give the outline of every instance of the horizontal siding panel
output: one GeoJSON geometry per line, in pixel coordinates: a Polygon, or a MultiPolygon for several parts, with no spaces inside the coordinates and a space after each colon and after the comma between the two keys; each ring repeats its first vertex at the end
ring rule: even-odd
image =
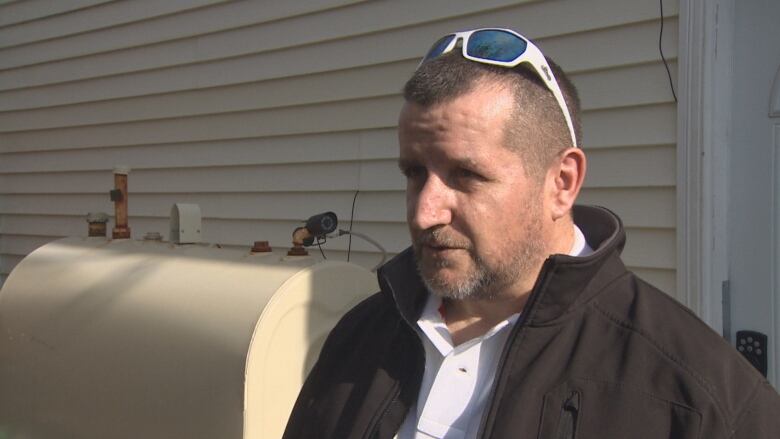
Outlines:
{"type": "Polygon", "coordinates": [[[676,228],[676,191],[674,186],[666,187],[596,188],[585,187],[578,198],[578,204],[588,204],[604,206],[615,212],[627,227],[653,227],[676,228]]]}
{"type": "MultiPolygon", "coordinates": [[[[91,3],[95,6],[58,14],[48,14],[20,24],[0,30],[0,41],[3,47],[10,47],[77,34],[118,26],[137,21],[153,19],[157,17],[210,5],[223,0],[168,0],[164,1],[106,1],[76,2],[77,3],[91,3]]],[[[39,3],[60,3],[59,0],[55,2],[45,0],[39,3]]],[[[36,5],[39,11],[42,6],[36,5]]],[[[0,15],[5,11],[0,10],[0,15]]]]}
{"type": "Polygon", "coordinates": [[[178,143],[106,148],[100,148],[0,154],[0,173],[68,171],[110,171],[119,164],[136,169],[219,166],[281,164],[389,158],[396,159],[398,152],[396,128],[276,137],[210,141],[191,143],[178,143]]]}
{"type": "MultiPolygon", "coordinates": [[[[443,14],[452,17],[468,15],[470,19],[495,24],[497,18],[478,16],[490,10],[515,5],[515,0],[496,0],[476,2],[442,0],[402,4],[398,2],[367,2],[349,10],[328,11],[311,17],[299,17],[279,23],[268,23],[277,19],[325,9],[352,2],[321,1],[317,2],[266,2],[261,9],[256,2],[240,2],[224,4],[150,20],[136,21],[129,25],[105,27],[112,17],[95,18],[93,22],[100,23],[100,29],[77,34],[72,36],[0,51],[0,68],[4,68],[92,54],[169,40],[186,38],[197,34],[220,33],[209,37],[213,46],[218,39],[252,41],[241,48],[235,46],[227,55],[234,55],[251,50],[271,50],[333,38],[343,38],[346,30],[351,35],[380,31],[390,27],[406,26],[432,20],[440,21],[443,14]],[[263,28],[248,26],[264,22],[263,28]],[[362,20],[353,20],[354,15],[359,15],[362,20]],[[220,20],[213,20],[213,16],[219,16],[220,20]]],[[[551,8],[568,14],[552,23],[546,20],[546,26],[534,26],[534,21],[523,27],[525,32],[538,38],[561,32],[562,27],[576,31],[584,31],[583,26],[609,26],[654,18],[657,13],[650,8],[621,8],[625,2],[602,0],[594,8],[612,8],[613,14],[600,14],[597,21],[592,17],[583,17],[587,11],[570,11],[576,5],[564,5],[547,4],[523,6],[523,17],[534,17],[551,8]],[[577,15],[577,20],[567,19],[577,15]]],[[[4,37],[9,41],[5,45],[20,44],[46,38],[27,29],[19,29],[4,37]]],[[[54,23],[49,19],[46,34],[49,39],[68,34],[67,23],[54,23]]],[[[666,15],[676,15],[676,4],[667,6],[666,15]]],[[[115,7],[102,12],[121,16],[115,7]]],[[[223,53],[212,57],[227,56],[223,53]]]]}
{"type": "Polygon", "coordinates": [[[43,22],[36,22],[6,30],[0,29],[0,47],[15,46],[0,51],[0,58],[4,58],[0,68],[4,68],[113,50],[194,36],[252,24],[257,24],[341,6],[362,0],[311,0],[304,2],[275,2],[200,0],[146,1],[141,7],[138,1],[120,1],[74,15],[53,17],[43,22]]]}
{"type": "MultiPolygon", "coordinates": [[[[74,215],[63,214],[52,215],[26,215],[22,214],[16,215],[3,215],[3,221],[0,225],[0,236],[4,241],[6,236],[47,236],[51,237],[62,236],[87,236],[86,214],[74,215]]],[[[137,228],[148,223],[147,219],[136,216],[131,214],[129,221],[133,239],[143,236],[137,228]]],[[[166,222],[161,219],[153,219],[157,225],[166,222]]],[[[113,217],[108,224],[109,232],[113,224],[113,217]]],[[[167,228],[154,230],[161,232],[168,232],[167,228]]]]}
{"type": "Polygon", "coordinates": [[[627,266],[646,268],[660,268],[674,270],[676,267],[676,235],[674,229],[656,229],[630,228],[625,230],[627,231],[627,237],[626,246],[622,254],[622,259],[627,266]]]}
{"type": "Polygon", "coordinates": [[[582,113],[582,124],[584,128],[583,145],[586,150],[592,147],[596,148],[623,147],[633,145],[649,145],[676,144],[676,103],[635,107],[617,108],[586,112],[582,113]]]}
{"type": "Polygon", "coordinates": [[[676,145],[660,145],[660,146],[606,149],[587,151],[588,167],[585,183],[585,187],[618,187],[673,186],[676,182],[676,145]]]}
{"type": "MultiPolygon", "coordinates": [[[[596,71],[573,75],[571,79],[577,88],[583,109],[588,110],[656,104],[673,102],[673,97],[665,68],[662,62],[651,63],[596,71]]],[[[677,64],[673,62],[669,64],[670,71],[677,72],[677,64]]],[[[1,121],[0,126],[4,126],[1,121]]]]}
{"type": "Polygon", "coordinates": [[[39,131],[0,134],[0,146],[4,152],[73,148],[99,147],[141,144],[272,136],[390,127],[397,125],[398,112],[404,100],[399,96],[296,107],[185,118],[70,128],[63,128],[39,131]]]}
{"type": "Polygon", "coordinates": [[[279,49],[332,39],[374,32],[390,27],[396,27],[418,22],[443,13],[453,15],[472,13],[476,10],[488,10],[517,2],[510,0],[491,0],[479,2],[457,2],[437,0],[426,2],[428,8],[400,7],[398,2],[364,2],[355,8],[328,10],[363,1],[359,0],[320,0],[301,2],[268,2],[246,1],[225,3],[192,11],[110,27],[101,26],[100,30],[82,33],[65,38],[33,44],[0,52],[0,57],[7,57],[6,61],[0,61],[0,69],[125,49],[125,56],[132,56],[135,51],[141,50],[156,54],[164,52],[180,57],[161,62],[168,64],[186,63],[279,49]],[[353,19],[358,14],[362,20],[353,19]]]}
{"type": "MultiPolygon", "coordinates": [[[[66,13],[112,1],[113,0],[59,0],[55,1],[47,0],[19,0],[0,5],[0,28],[47,17],[66,13]]],[[[6,29],[0,29],[0,41],[5,41],[5,35],[6,29]]]]}
{"type": "Polygon", "coordinates": [[[387,160],[365,161],[361,164],[359,186],[362,190],[372,190],[376,191],[391,190],[405,190],[406,186],[406,180],[398,168],[397,159],[392,160],[387,160]]]}
{"type": "Polygon", "coordinates": [[[221,87],[120,99],[23,111],[0,112],[0,132],[42,129],[69,126],[91,125],[212,114],[228,112],[258,110],[314,104],[399,94],[402,86],[400,79],[410,76],[417,65],[416,60],[379,65],[347,70],[221,87]]]}
{"type": "MultiPolygon", "coordinates": [[[[547,54],[551,54],[567,73],[604,69],[612,66],[642,64],[660,59],[658,50],[659,20],[652,20],[641,23],[595,30],[590,32],[572,35],[563,35],[541,41],[539,47],[547,54]]],[[[664,21],[664,38],[671,43],[664,46],[664,53],[667,60],[673,60],[677,58],[678,18],[671,18],[664,21]]],[[[590,7],[589,2],[582,2],[583,6],[590,7]]]]}
{"type": "MultiPolygon", "coordinates": [[[[336,131],[395,127],[403,100],[399,95],[380,98],[268,110],[166,120],[162,120],[12,133],[0,133],[0,153],[13,152],[151,144],[173,142],[188,142],[288,135],[336,131]]],[[[675,144],[675,125],[674,104],[655,105],[583,112],[582,123],[586,127],[583,142],[585,148],[592,148],[639,145],[675,144]]]]}
{"type": "MultiPolygon", "coordinates": [[[[382,33],[295,47],[288,49],[210,61],[163,67],[153,60],[170,61],[174,53],[189,52],[183,49],[168,49],[156,55],[143,49],[134,59],[121,51],[0,72],[0,90],[11,90],[62,82],[78,81],[92,91],[92,98],[86,90],[78,93],[87,100],[104,99],[216,86],[284,77],[292,74],[306,74],[406,60],[417,60],[437,36],[452,30],[452,23],[442,22],[438,32],[433,32],[430,25],[392,30],[382,33]],[[427,42],[421,47],[420,41],[427,42]]],[[[648,43],[654,39],[657,43],[658,22],[652,21],[633,25],[614,27],[586,33],[556,37],[554,41],[542,40],[539,44],[569,72],[651,62],[659,58],[657,47],[648,43]],[[594,51],[592,47],[604,47],[610,50],[594,51]],[[584,58],[581,53],[590,53],[584,58]]],[[[23,99],[10,93],[0,94],[0,100],[8,102],[14,108],[25,108],[23,103],[36,98],[22,92],[23,99]]],[[[214,51],[222,54],[232,46],[242,45],[242,41],[233,41],[214,51]]],[[[674,48],[669,48],[668,59],[675,59],[674,48]]],[[[677,23],[669,22],[669,28],[673,30],[677,23]]],[[[78,88],[78,83],[67,86],[78,88]]],[[[40,102],[47,101],[39,95],[40,102]]]]}
{"type": "MultiPolygon", "coordinates": [[[[401,91],[400,79],[410,76],[418,61],[399,62],[347,70],[199,90],[162,94],[14,112],[0,112],[0,132],[5,132],[112,123],[266,109],[393,95],[401,91]]],[[[672,98],[665,70],[661,62],[572,75],[572,79],[578,88],[584,110],[643,105],[670,102],[672,98]]],[[[675,63],[670,68],[676,69],[675,63]]]]}
{"type": "MultiPolygon", "coordinates": [[[[362,164],[358,162],[336,162],[330,163],[199,168],[154,170],[136,170],[131,173],[129,185],[131,191],[154,193],[187,192],[207,192],[211,193],[259,191],[266,192],[293,191],[348,191],[357,189],[362,164]]],[[[0,176],[0,193],[47,193],[52,194],[102,192],[109,184],[113,188],[113,176],[106,172],[83,172],[76,173],[14,174],[0,176]]]]}

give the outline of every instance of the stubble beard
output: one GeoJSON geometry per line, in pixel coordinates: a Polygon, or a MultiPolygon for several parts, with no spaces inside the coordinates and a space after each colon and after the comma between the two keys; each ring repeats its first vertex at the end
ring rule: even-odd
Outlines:
{"type": "Polygon", "coordinates": [[[430,292],[442,298],[457,300],[491,300],[496,298],[519,280],[537,275],[536,271],[544,258],[546,247],[542,237],[541,218],[534,212],[529,212],[529,221],[519,230],[508,231],[505,248],[509,249],[506,255],[496,263],[490,264],[478,255],[471,244],[448,236],[442,229],[426,230],[416,239],[413,245],[418,271],[424,283],[430,292]],[[446,280],[441,274],[441,270],[454,267],[453,261],[445,259],[424,263],[423,244],[432,244],[459,247],[468,253],[472,263],[464,279],[457,281],[446,280]]]}

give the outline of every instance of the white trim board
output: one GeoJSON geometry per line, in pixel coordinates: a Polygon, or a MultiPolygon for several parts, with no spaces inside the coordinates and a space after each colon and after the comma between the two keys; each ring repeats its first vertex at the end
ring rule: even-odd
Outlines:
{"type": "Polygon", "coordinates": [[[731,123],[731,94],[730,87],[732,72],[731,62],[733,49],[734,0],[680,0],[679,45],[678,159],[677,188],[678,276],[677,281],[679,294],[686,299],[687,305],[715,330],[728,335],[730,331],[728,313],[724,314],[723,300],[727,300],[728,282],[727,196],[728,192],[728,128],[731,123]]]}

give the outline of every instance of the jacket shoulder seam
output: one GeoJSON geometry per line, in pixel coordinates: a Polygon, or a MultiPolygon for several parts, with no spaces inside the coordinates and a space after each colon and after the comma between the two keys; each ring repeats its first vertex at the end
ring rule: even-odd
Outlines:
{"type": "Polygon", "coordinates": [[[735,421],[733,427],[730,432],[729,438],[734,438],[746,415],[750,408],[754,403],[758,395],[760,388],[764,383],[763,379],[758,379],[755,383],[751,392],[750,396],[740,409],[737,416],[735,416],[735,421]]]}
{"type": "Polygon", "coordinates": [[[712,386],[706,379],[686,365],[683,361],[664,348],[663,346],[648,334],[635,326],[621,319],[609,311],[600,306],[598,302],[594,301],[592,305],[597,311],[614,324],[630,331],[640,336],[670,361],[679,367],[694,379],[707,394],[711,399],[727,427],[731,424],[727,419],[726,412],[719,398],[712,390],[712,386]]]}

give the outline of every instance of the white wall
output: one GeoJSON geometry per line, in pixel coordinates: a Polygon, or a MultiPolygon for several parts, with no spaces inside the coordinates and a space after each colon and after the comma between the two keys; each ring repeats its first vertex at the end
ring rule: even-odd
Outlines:
{"type": "MultiPolygon", "coordinates": [[[[400,89],[429,45],[447,31],[483,26],[509,26],[536,40],[573,78],[583,99],[584,143],[591,163],[582,202],[607,205],[621,215],[629,232],[624,261],[639,274],[674,295],[676,266],[675,206],[676,108],[658,51],[659,3],[616,0],[546,1],[371,1],[325,0],[298,2],[175,0],[166,1],[32,0],[0,4],[0,283],[31,250],[61,236],[86,234],[85,214],[90,211],[113,212],[107,193],[113,183],[112,168],[120,163],[130,166],[130,225],[136,238],[148,231],[166,232],[170,205],[175,202],[200,203],[204,217],[204,240],[243,247],[264,238],[277,247],[288,247],[292,229],[311,214],[333,209],[346,222],[354,192],[359,189],[354,230],[369,234],[395,253],[408,245],[404,211],[403,180],[396,168],[395,117],[401,104],[400,89]]],[[[664,48],[674,76],[677,51],[677,1],[666,1],[664,48]]],[[[355,239],[352,258],[367,266],[379,259],[371,247],[355,239]]],[[[346,237],[326,244],[328,257],[345,259],[346,237]]]]}

